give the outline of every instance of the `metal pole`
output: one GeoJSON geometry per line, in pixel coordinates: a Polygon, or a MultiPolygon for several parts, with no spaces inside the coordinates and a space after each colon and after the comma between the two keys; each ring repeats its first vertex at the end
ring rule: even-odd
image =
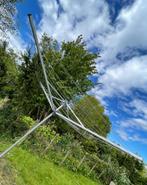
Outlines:
{"type": "Polygon", "coordinates": [[[86,156],[85,154],[79,163],[77,167],[78,170],[84,161],[86,157],[86,156]]]}
{"type": "Polygon", "coordinates": [[[45,89],[45,88],[41,82],[40,81],[40,85],[48,101],[51,106],[51,103],[52,105],[51,100],[45,89]]]}
{"type": "Polygon", "coordinates": [[[55,136],[50,142],[47,146],[42,153],[43,156],[50,147],[56,138],[57,137],[57,133],[55,136]]]}
{"type": "MultiPolygon", "coordinates": [[[[0,154],[0,158],[1,158],[5,155],[17,145],[22,142],[23,142],[25,138],[29,135],[41,125],[54,115],[54,112],[53,112],[50,114],[40,122],[38,123],[29,130],[27,131],[25,135],[20,138],[13,144],[3,152],[0,154]]],[[[56,111],[60,110],[63,106],[62,104],[61,106],[56,109],[56,111]]]]}
{"type": "Polygon", "coordinates": [[[33,35],[37,50],[38,54],[41,64],[45,80],[49,95],[50,101],[50,105],[53,111],[55,111],[55,106],[52,99],[51,91],[49,86],[46,72],[45,67],[42,56],[40,51],[39,44],[36,31],[35,28],[35,26],[33,22],[32,16],[33,15],[29,14],[28,13],[29,21],[33,35]]]}
{"type": "Polygon", "coordinates": [[[90,170],[88,174],[89,175],[90,175],[92,171],[93,171],[97,164],[96,162],[90,170]]]}
{"type": "Polygon", "coordinates": [[[48,81],[49,86],[54,90],[61,99],[65,101],[63,97],[61,95],[52,84],[48,81]]]}
{"type": "Polygon", "coordinates": [[[83,126],[84,127],[83,123],[82,123],[78,117],[77,117],[75,113],[69,105],[67,102],[67,107],[69,108],[72,113],[76,118],[79,123],[79,125],[80,123],[82,127],[83,126]]]}
{"type": "Polygon", "coordinates": [[[76,127],[81,128],[81,129],[86,131],[91,135],[92,135],[98,139],[108,144],[121,151],[128,154],[133,157],[141,161],[142,161],[144,160],[140,157],[128,151],[112,142],[101,136],[87,128],[82,126],[76,122],[59,113],[57,111],[56,114],[57,115],[64,120],[70,125],[69,122],[76,126],[76,127]]]}
{"type": "Polygon", "coordinates": [[[69,155],[71,151],[70,149],[69,152],[68,150],[65,156],[61,162],[60,165],[62,165],[69,155]]]}

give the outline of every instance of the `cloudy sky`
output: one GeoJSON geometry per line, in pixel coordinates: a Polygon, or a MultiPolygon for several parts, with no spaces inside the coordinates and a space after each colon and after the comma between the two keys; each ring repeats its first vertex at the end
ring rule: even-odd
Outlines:
{"type": "Polygon", "coordinates": [[[16,20],[18,28],[18,33],[15,35],[9,34],[10,40],[10,45],[17,51],[23,51],[27,45],[31,43],[30,31],[27,18],[27,13],[32,13],[34,17],[37,28],[38,35],[40,36],[45,32],[59,41],[66,40],[66,41],[75,39],[78,35],[82,34],[87,44],[88,49],[92,52],[99,52],[101,56],[96,62],[97,69],[100,73],[100,76],[95,75],[92,80],[100,82],[103,84],[100,90],[98,86],[97,86],[90,92],[98,98],[106,108],[106,112],[110,117],[112,124],[112,130],[109,139],[119,144],[129,150],[142,156],[147,163],[147,33],[147,23],[146,19],[147,15],[147,4],[145,4],[143,0],[73,0],[25,0],[16,6],[18,10],[16,20]]]}

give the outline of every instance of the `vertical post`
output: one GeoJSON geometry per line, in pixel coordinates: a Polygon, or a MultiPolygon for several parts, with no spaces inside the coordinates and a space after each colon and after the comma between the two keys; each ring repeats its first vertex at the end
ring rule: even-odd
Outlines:
{"type": "Polygon", "coordinates": [[[76,118],[79,123],[80,124],[82,124],[80,125],[84,127],[83,123],[81,121],[76,115],[75,113],[69,105],[67,102],[67,107],[69,108],[72,113],[76,118]]]}
{"type": "Polygon", "coordinates": [[[61,162],[60,165],[62,165],[69,155],[71,151],[69,150],[68,150],[65,156],[61,162]]]}
{"type": "Polygon", "coordinates": [[[52,144],[56,138],[57,137],[57,133],[52,140],[50,142],[45,149],[42,154],[45,154],[52,144]]]}
{"type": "Polygon", "coordinates": [[[33,21],[32,16],[31,14],[28,14],[29,21],[30,25],[33,35],[36,46],[36,47],[38,54],[41,64],[45,80],[47,88],[49,95],[50,101],[50,105],[53,111],[55,111],[55,107],[53,101],[50,88],[49,86],[46,72],[45,67],[42,56],[40,51],[39,44],[35,28],[33,21]]]}
{"type": "Polygon", "coordinates": [[[84,155],[84,156],[81,160],[77,167],[78,170],[84,161],[86,157],[86,155],[84,155]]]}
{"type": "Polygon", "coordinates": [[[31,129],[27,131],[25,135],[20,138],[13,144],[4,151],[1,153],[0,154],[0,158],[2,158],[4,156],[17,145],[24,141],[24,138],[25,140],[28,135],[29,135],[41,125],[45,122],[51,117],[54,115],[54,112],[53,112],[50,114],[40,122],[33,126],[31,129]]]}
{"type": "MultiPolygon", "coordinates": [[[[51,118],[54,114],[54,112],[51,113],[45,118],[40,122],[36,124],[26,132],[26,134],[20,138],[13,144],[4,151],[1,153],[0,154],[0,158],[2,158],[4,156],[11,150],[16,146],[25,140],[26,138],[27,137],[40,126],[45,122],[49,120],[49,118],[51,118]]],[[[56,111],[60,110],[63,106],[62,104],[61,106],[56,109],[56,111]]]]}
{"type": "Polygon", "coordinates": [[[93,171],[97,164],[96,162],[90,170],[88,174],[89,175],[90,175],[92,171],[93,171]]]}

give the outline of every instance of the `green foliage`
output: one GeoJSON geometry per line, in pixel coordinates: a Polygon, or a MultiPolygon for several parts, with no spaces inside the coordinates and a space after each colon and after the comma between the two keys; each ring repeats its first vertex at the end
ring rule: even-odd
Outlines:
{"type": "Polygon", "coordinates": [[[16,64],[15,59],[16,57],[12,50],[7,50],[7,43],[5,42],[1,42],[0,45],[0,80],[1,78],[0,85],[0,97],[3,98],[6,96],[9,96],[7,97],[12,98],[13,95],[15,90],[16,82],[18,73],[16,64]]]}
{"type": "Polygon", "coordinates": [[[18,136],[23,134],[34,124],[34,120],[28,116],[24,115],[23,114],[23,113],[18,110],[17,107],[12,104],[10,101],[6,103],[2,109],[0,109],[0,130],[6,134],[12,135],[10,136],[13,138],[18,137],[18,136]]]}
{"type": "Polygon", "coordinates": [[[131,182],[128,176],[128,171],[127,173],[126,169],[121,167],[119,170],[119,173],[117,177],[116,182],[118,185],[131,185],[131,182]]]}
{"type": "Polygon", "coordinates": [[[98,56],[95,54],[90,53],[86,48],[82,38],[82,36],[79,36],[76,41],[68,42],[63,42],[61,46],[60,56],[60,60],[53,60],[52,59],[51,64],[54,70],[58,75],[60,79],[63,83],[66,90],[66,92],[70,99],[74,96],[83,94],[90,89],[93,85],[92,82],[86,77],[95,73],[96,73],[95,62],[95,60],[98,56]]]}
{"type": "MultiPolygon", "coordinates": [[[[17,117],[18,117],[18,113],[16,109],[13,105],[12,103],[11,105],[9,101],[3,108],[4,109],[0,109],[0,128],[1,132],[2,132],[6,134],[8,134],[6,133],[10,134],[10,136],[14,138],[18,133],[19,131],[19,134],[22,130],[22,128],[20,128],[20,124],[18,124],[17,117]]],[[[24,131],[24,128],[23,129],[24,131]]]]}
{"type": "Polygon", "coordinates": [[[104,108],[95,97],[87,95],[86,95],[78,101],[77,102],[75,105],[74,109],[77,115],[84,124],[86,126],[92,130],[97,132],[99,134],[106,137],[109,132],[110,132],[111,124],[109,119],[104,113],[104,108]]]}
{"type": "Polygon", "coordinates": [[[14,169],[7,160],[3,159],[1,159],[0,164],[0,181],[1,185],[12,184],[10,183],[15,182],[15,174],[16,176],[15,171],[14,169]]]}
{"type": "Polygon", "coordinates": [[[51,127],[47,126],[41,126],[37,131],[37,133],[43,136],[43,137],[49,139],[47,138],[52,139],[55,137],[56,133],[54,130],[51,130],[51,127]]]}
{"type": "Polygon", "coordinates": [[[39,85],[39,82],[36,75],[37,70],[36,67],[36,57],[31,60],[31,56],[29,51],[22,55],[24,61],[19,68],[20,73],[19,74],[17,83],[17,87],[15,101],[16,102],[18,107],[25,113],[23,114],[28,114],[34,116],[33,118],[40,120],[44,115],[46,112],[48,108],[48,103],[39,85]]]}
{"type": "MultiPolygon", "coordinates": [[[[85,185],[98,185],[102,184],[98,181],[96,182],[79,174],[68,170],[64,167],[58,166],[54,164],[49,160],[51,159],[43,159],[39,157],[35,154],[27,151],[20,148],[15,148],[12,152],[12,153],[7,156],[6,162],[10,164],[10,165],[14,167],[10,169],[9,165],[5,166],[5,171],[7,167],[7,169],[12,171],[11,176],[7,172],[7,178],[10,178],[11,182],[10,181],[6,181],[7,179],[2,176],[3,180],[1,183],[4,182],[6,183],[9,182],[12,184],[12,182],[18,185],[46,185],[50,184],[57,185],[78,185],[76,184],[85,185]]],[[[8,146],[1,143],[0,144],[0,151],[6,147],[8,146]]],[[[0,174],[0,180],[1,178],[1,172],[0,174]]],[[[0,169],[0,173],[1,171],[3,169],[0,169]]]]}
{"type": "Polygon", "coordinates": [[[33,126],[34,122],[34,121],[31,117],[27,116],[22,116],[19,118],[20,124],[24,124],[29,128],[33,126]]]}
{"type": "Polygon", "coordinates": [[[13,30],[15,29],[15,24],[13,19],[16,12],[16,7],[15,9],[16,2],[20,1],[18,0],[1,0],[0,3],[0,8],[1,6],[0,11],[0,30],[3,31],[10,30],[8,31],[13,30]]]}
{"type": "MultiPolygon", "coordinates": [[[[97,57],[97,55],[90,53],[86,48],[82,40],[82,36],[78,37],[76,41],[68,42],[67,43],[63,42],[60,50],[57,42],[53,40],[46,35],[44,35],[41,42],[43,58],[44,58],[47,74],[50,80],[56,87],[59,92],[62,92],[67,99],[71,99],[80,94],[83,94],[92,87],[92,83],[87,77],[92,74],[96,72],[95,68],[94,61],[97,57]]],[[[18,78],[18,83],[16,101],[25,114],[28,114],[39,120],[47,114],[51,110],[48,110],[48,104],[46,99],[40,87],[39,82],[40,80],[44,85],[44,79],[41,68],[40,63],[35,53],[31,55],[31,51],[27,51],[22,57],[23,61],[22,65],[19,67],[20,71],[18,78]]]]}
{"type": "MultiPolygon", "coordinates": [[[[76,132],[67,128],[62,120],[55,117],[49,121],[50,122],[38,128],[25,142],[22,148],[33,151],[34,155],[39,154],[39,156],[52,160],[56,164],[61,165],[71,170],[92,178],[96,180],[100,179],[104,184],[108,185],[112,179],[119,185],[128,185],[132,183],[135,185],[146,185],[146,178],[141,175],[143,168],[143,164],[128,156],[123,154],[109,146],[97,141],[90,137],[87,133],[83,132],[84,137],[80,137],[76,132]],[[83,156],[86,156],[80,167],[78,166],[83,158],[83,156]],[[89,173],[95,164],[97,164],[90,174],[89,173]],[[67,159],[64,162],[63,160],[68,153],[67,159]]],[[[95,131],[99,134],[106,137],[109,132],[110,132],[111,124],[108,117],[104,113],[104,107],[101,106],[97,99],[85,94],[93,85],[88,76],[96,73],[94,61],[98,56],[90,53],[86,48],[81,36],[75,41],[65,43],[64,41],[59,48],[58,42],[44,35],[41,42],[43,58],[44,58],[47,74],[52,84],[69,100],[74,100],[72,105],[77,115],[85,125],[87,127],[95,131]]],[[[44,85],[44,79],[39,61],[36,53],[32,55],[29,50],[22,56],[23,62],[21,65],[17,66],[15,62],[16,57],[12,51],[6,50],[6,46],[4,42],[0,47],[0,51],[1,83],[0,91],[2,97],[8,96],[10,101],[3,101],[0,105],[0,129],[4,133],[10,136],[15,140],[18,136],[22,135],[37,122],[47,115],[51,111],[47,101],[39,85],[40,80],[44,85]]],[[[52,93],[56,95],[54,91],[52,93]]]]}

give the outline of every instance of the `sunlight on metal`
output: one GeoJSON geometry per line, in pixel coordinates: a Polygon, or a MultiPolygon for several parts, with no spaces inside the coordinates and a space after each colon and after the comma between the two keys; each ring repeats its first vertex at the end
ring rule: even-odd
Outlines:
{"type": "MultiPolygon", "coordinates": [[[[17,145],[24,141],[24,138],[25,140],[27,136],[28,136],[40,126],[44,123],[50,119],[48,118],[51,118],[54,114],[54,112],[51,113],[45,118],[40,122],[38,123],[29,130],[27,131],[25,135],[20,138],[12,145],[3,152],[0,154],[0,158],[2,158],[4,156],[17,145]]],[[[61,106],[56,109],[56,111],[60,110],[63,106],[62,104],[61,106]]]]}
{"type": "Polygon", "coordinates": [[[62,98],[64,97],[63,94],[65,93],[59,93],[57,89],[51,84],[47,77],[47,75],[44,63],[39,47],[38,40],[34,24],[33,23],[32,17],[31,14],[28,15],[30,24],[32,31],[36,46],[39,57],[42,67],[44,77],[47,89],[47,92],[46,89],[40,81],[40,85],[44,93],[53,112],[51,113],[39,123],[38,123],[34,126],[23,136],[19,139],[12,145],[3,152],[0,154],[0,158],[2,158],[6,154],[13,148],[17,145],[19,144],[26,139],[27,136],[29,135],[45,122],[49,120],[53,115],[56,115],[67,123],[74,129],[79,133],[82,134],[80,131],[80,129],[85,132],[92,136],[99,141],[100,141],[106,144],[110,145],[118,150],[127,154],[135,158],[140,161],[143,161],[143,159],[135,154],[128,151],[120,146],[119,146],[105,138],[85,127],[84,125],[71,107],[66,98],[62,98]],[[61,109],[64,111],[62,108],[65,108],[65,105],[68,111],[66,114],[66,116],[61,113],[61,109]],[[69,117],[69,112],[72,114],[77,121],[75,121],[69,117]],[[53,97],[51,89],[52,90],[57,93],[55,94],[58,96],[54,96],[53,97]],[[56,102],[56,104],[58,103],[58,108],[56,108],[54,100],[59,101],[59,102],[56,102]]]}
{"type": "Polygon", "coordinates": [[[110,145],[111,145],[117,149],[121,150],[121,151],[126,153],[130,155],[131,156],[132,156],[141,161],[143,160],[142,158],[138,156],[133,153],[132,153],[121,147],[110,141],[94,132],[87,128],[80,125],[74,121],[61,114],[57,112],[56,111],[56,115],[57,115],[61,118],[68,123],[69,122],[70,122],[81,129],[84,130],[98,139],[110,145]]]}
{"type": "Polygon", "coordinates": [[[49,95],[50,99],[50,105],[53,111],[55,110],[54,104],[52,98],[50,88],[48,83],[47,76],[46,72],[45,67],[42,56],[40,51],[39,44],[35,28],[33,21],[32,16],[31,14],[28,14],[30,26],[32,31],[33,35],[37,50],[38,54],[41,64],[45,80],[49,95]]]}

